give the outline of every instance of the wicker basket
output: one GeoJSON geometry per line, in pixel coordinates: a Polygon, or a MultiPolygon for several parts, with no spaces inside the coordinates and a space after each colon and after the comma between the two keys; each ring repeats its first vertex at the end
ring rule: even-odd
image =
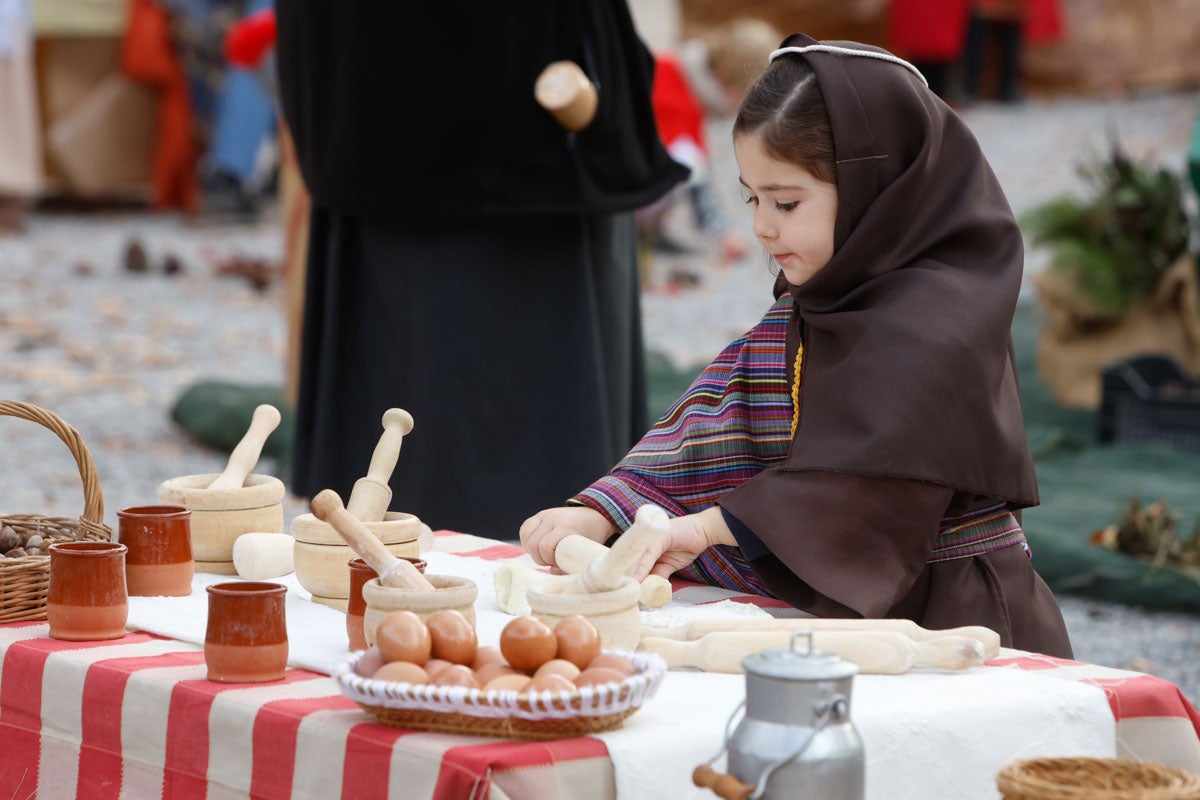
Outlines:
{"type": "MultiPolygon", "coordinates": [[[[103,501],[92,457],[77,431],[51,412],[29,404],[12,401],[0,401],[0,415],[16,417],[39,423],[53,432],[68,446],[77,463],[82,481],[84,497],[84,511],[80,518],[72,519],[31,514],[0,515],[0,523],[24,533],[39,533],[48,543],[79,540],[112,541],[112,530],[103,523],[103,501]]],[[[7,559],[0,556],[0,623],[45,619],[50,567],[50,555],[44,555],[7,559]]]]}
{"type": "Polygon", "coordinates": [[[333,676],[343,694],[356,702],[382,725],[413,730],[537,740],[545,740],[576,737],[615,729],[656,692],[666,671],[666,664],[657,655],[646,653],[621,653],[634,665],[634,674],[619,683],[578,689],[573,692],[543,692],[536,694],[518,694],[512,691],[469,689],[465,687],[425,685],[375,680],[358,675],[355,667],[362,653],[339,665],[333,676]]]}
{"type": "Polygon", "coordinates": [[[998,773],[996,781],[1004,800],[1200,800],[1200,776],[1180,769],[1152,762],[1116,759],[1088,758],[1046,758],[1011,762],[998,773]]]}

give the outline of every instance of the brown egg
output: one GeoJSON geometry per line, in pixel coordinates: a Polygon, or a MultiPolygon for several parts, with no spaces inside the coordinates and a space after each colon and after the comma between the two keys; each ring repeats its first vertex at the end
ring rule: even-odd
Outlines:
{"type": "Polygon", "coordinates": [[[548,674],[558,674],[572,682],[580,673],[580,669],[573,663],[564,659],[552,659],[538,668],[533,677],[536,679],[548,674]]]}
{"type": "Polygon", "coordinates": [[[424,668],[431,679],[436,678],[437,674],[448,667],[453,666],[451,662],[435,658],[429,658],[424,664],[424,668]]]}
{"type": "Polygon", "coordinates": [[[532,681],[530,677],[514,671],[514,672],[496,677],[489,681],[484,685],[484,689],[488,691],[497,690],[511,690],[519,693],[525,691],[528,686],[532,681]]]}
{"type": "Polygon", "coordinates": [[[472,669],[478,672],[482,668],[493,663],[498,663],[507,665],[503,656],[498,647],[490,645],[486,645],[477,647],[475,659],[471,664],[472,669]]]}
{"type": "Polygon", "coordinates": [[[373,675],[385,662],[377,646],[370,646],[356,662],[355,670],[357,674],[366,677],[373,675]]]}
{"type": "Polygon", "coordinates": [[[405,661],[396,661],[385,664],[371,676],[375,679],[380,680],[421,684],[429,682],[429,676],[421,667],[413,663],[405,661]]]}
{"type": "Polygon", "coordinates": [[[582,670],[601,652],[601,638],[596,628],[587,618],[580,615],[574,615],[561,620],[553,629],[557,643],[556,658],[567,660],[582,670]]]}
{"type": "Polygon", "coordinates": [[[574,683],[577,687],[592,686],[609,683],[617,683],[625,679],[626,676],[615,670],[604,667],[591,667],[582,672],[574,679],[574,683]]]}
{"type": "Polygon", "coordinates": [[[480,688],[479,682],[470,668],[464,665],[452,665],[440,671],[433,681],[435,685],[444,686],[465,686],[469,688],[480,688]]]}
{"type": "Polygon", "coordinates": [[[532,680],[524,692],[533,693],[546,691],[557,692],[561,691],[571,693],[576,690],[576,686],[570,681],[560,675],[554,674],[549,674],[532,680]]]}
{"type": "Polygon", "coordinates": [[[602,653],[587,664],[587,669],[602,667],[612,669],[627,677],[632,675],[634,671],[633,665],[625,657],[611,653],[602,653]]]}
{"type": "Polygon", "coordinates": [[[557,642],[553,631],[543,622],[535,617],[527,616],[514,619],[505,626],[500,636],[500,649],[508,663],[519,670],[532,672],[546,662],[554,658],[557,650],[557,642]]]}
{"type": "Polygon", "coordinates": [[[415,613],[408,611],[393,611],[386,615],[381,621],[376,632],[376,640],[380,653],[387,662],[402,660],[421,665],[428,660],[431,650],[431,639],[426,625],[415,613]]]}
{"type": "Polygon", "coordinates": [[[462,665],[470,665],[476,657],[477,645],[477,636],[474,628],[468,620],[458,611],[446,609],[432,613],[425,622],[431,636],[431,651],[434,658],[443,659],[452,663],[462,665]]]}
{"type": "Polygon", "coordinates": [[[492,662],[474,670],[481,684],[485,684],[500,676],[518,674],[528,678],[522,673],[503,662],[492,662]]]}

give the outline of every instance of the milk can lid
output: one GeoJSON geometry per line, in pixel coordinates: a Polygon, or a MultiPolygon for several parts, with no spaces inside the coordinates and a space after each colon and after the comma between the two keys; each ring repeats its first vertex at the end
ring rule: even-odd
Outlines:
{"type": "Polygon", "coordinates": [[[788,647],[772,648],[745,657],[742,662],[743,668],[747,674],[776,678],[802,680],[838,680],[850,678],[858,672],[858,665],[834,653],[812,649],[812,631],[800,630],[792,634],[788,647]],[[805,647],[798,647],[796,642],[805,638],[805,647]]]}

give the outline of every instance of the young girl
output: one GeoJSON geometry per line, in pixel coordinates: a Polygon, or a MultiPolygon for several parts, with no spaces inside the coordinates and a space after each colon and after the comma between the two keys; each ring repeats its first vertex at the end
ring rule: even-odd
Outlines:
{"type": "Polygon", "coordinates": [[[818,617],[906,617],[933,629],[977,623],[995,629],[1005,645],[1069,658],[1071,647],[1057,603],[1032,566],[1015,511],[1039,503],[1033,465],[1026,445],[1010,335],[1023,264],[1022,237],[1006,200],[969,129],[926,86],[916,68],[884,51],[852,43],[821,43],[799,34],[789,37],[741,105],[734,127],[735,152],[756,237],[780,267],[775,303],[760,323],[718,356],[667,414],[613,470],[570,501],[571,506],[541,511],[519,530],[525,547],[539,563],[553,563],[554,545],[571,532],[603,542],[628,526],[640,504],[657,503],[673,515],[668,541],[648,554],[639,570],[774,596],[818,617]]]}

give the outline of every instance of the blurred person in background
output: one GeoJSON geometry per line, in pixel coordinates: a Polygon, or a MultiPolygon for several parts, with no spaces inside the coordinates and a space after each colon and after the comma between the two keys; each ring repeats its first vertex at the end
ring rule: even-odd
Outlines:
{"type": "Polygon", "coordinates": [[[687,187],[681,187],[638,213],[641,230],[652,250],[669,255],[690,250],[667,232],[667,216],[677,204],[687,202],[696,229],[713,241],[723,265],[741,259],[749,248],[744,236],[731,228],[714,191],[711,161],[704,131],[709,117],[731,117],[749,84],[766,68],[768,56],[783,36],[766,21],[739,17],[697,38],[686,39],[674,52],[656,52],[652,103],[659,134],[672,159],[692,170],[687,187]]]}
{"type": "Polygon", "coordinates": [[[26,0],[0,0],[0,235],[22,230],[27,206],[32,202],[41,186],[41,158],[39,120],[35,88],[34,55],[29,8],[26,0]]]}
{"type": "Polygon", "coordinates": [[[1062,37],[1063,26],[1057,0],[973,0],[963,59],[963,98],[967,103],[981,98],[981,83],[989,44],[995,41],[998,51],[997,65],[998,81],[995,95],[1001,102],[1018,102],[1021,98],[1021,62],[1023,45],[1049,43],[1062,37]]]}
{"type": "Polygon", "coordinates": [[[624,0],[532,1],[515,5],[456,1],[411,5],[277,0],[280,100],[312,200],[292,489],[303,497],[331,487],[345,498],[366,471],[388,407],[403,407],[415,418],[392,477],[393,508],[418,515],[428,526],[512,539],[531,509],[561,503],[628,449],[647,429],[633,210],[651,203],[687,176],[687,170],[669,159],[656,134],[650,103],[652,58],[636,34],[624,0]],[[595,119],[578,134],[566,132],[534,99],[534,84],[544,67],[558,60],[574,60],[599,90],[595,119]]]}
{"type": "Polygon", "coordinates": [[[897,55],[911,62],[927,80],[930,90],[945,100],[950,97],[954,67],[963,54],[970,11],[970,0],[891,0],[888,21],[889,48],[897,55]]]}

